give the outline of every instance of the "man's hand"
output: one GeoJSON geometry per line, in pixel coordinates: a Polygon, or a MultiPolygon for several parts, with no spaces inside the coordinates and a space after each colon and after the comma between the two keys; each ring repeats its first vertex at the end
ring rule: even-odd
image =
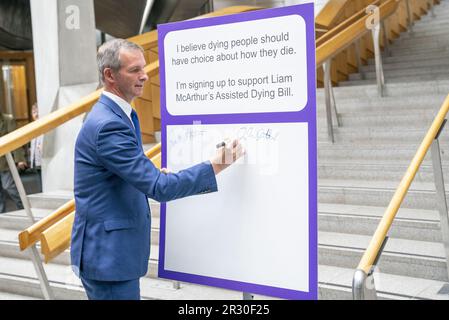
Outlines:
{"type": "Polygon", "coordinates": [[[18,169],[23,170],[27,169],[27,167],[28,167],[26,162],[19,162],[17,165],[18,169]]]}
{"type": "Polygon", "coordinates": [[[238,140],[233,140],[232,142],[228,141],[224,141],[226,142],[224,146],[219,148],[216,154],[210,161],[212,165],[215,175],[216,175],[228,167],[233,163],[237,161],[237,160],[246,153],[242,146],[238,140]]]}
{"type": "Polygon", "coordinates": [[[170,170],[166,168],[162,168],[160,171],[165,174],[169,174],[171,171],[170,170]]]}

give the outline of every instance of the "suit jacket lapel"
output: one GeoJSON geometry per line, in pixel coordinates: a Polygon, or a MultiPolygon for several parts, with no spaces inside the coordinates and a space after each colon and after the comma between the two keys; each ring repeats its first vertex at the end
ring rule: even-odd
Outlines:
{"type": "Polygon", "coordinates": [[[102,94],[98,102],[108,107],[116,114],[125,121],[125,122],[132,131],[132,132],[136,133],[136,131],[131,121],[119,105],[118,105],[112,100],[106,96],[102,94]]]}

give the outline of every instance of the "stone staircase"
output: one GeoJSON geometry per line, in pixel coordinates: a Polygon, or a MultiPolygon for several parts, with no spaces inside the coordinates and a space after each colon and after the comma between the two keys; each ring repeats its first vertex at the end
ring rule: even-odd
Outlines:
{"type": "MultiPolygon", "coordinates": [[[[435,8],[437,18],[427,16],[416,22],[413,36],[405,32],[390,48],[392,56],[384,57],[384,67],[387,86],[385,98],[378,98],[373,61],[362,68],[362,73],[351,75],[350,79],[334,89],[338,108],[343,126],[335,129],[336,142],[332,144],[327,141],[323,92],[320,88],[317,94],[318,110],[319,236],[319,299],[352,299],[351,287],[354,271],[392,196],[433,119],[449,91],[449,2],[442,0],[442,4],[435,8]]],[[[448,281],[445,258],[436,203],[430,155],[427,155],[389,233],[390,238],[381,257],[375,278],[379,299],[448,299],[449,295],[438,293],[448,281]]],[[[30,224],[22,210],[0,215],[0,299],[43,299],[32,263],[26,254],[19,251],[17,233],[30,224]]],[[[175,289],[172,282],[157,278],[159,230],[159,205],[150,201],[152,209],[152,246],[148,275],[141,280],[142,299],[242,299],[242,293],[205,286],[183,283],[180,289],[175,289]]],[[[86,299],[80,281],[72,274],[68,250],[45,267],[57,299],[86,299]]],[[[35,216],[43,217],[73,196],[66,193],[29,195],[35,216]]],[[[449,182],[449,128],[445,128],[440,139],[445,180],[449,182]]],[[[256,295],[256,300],[269,298],[256,295]]]]}

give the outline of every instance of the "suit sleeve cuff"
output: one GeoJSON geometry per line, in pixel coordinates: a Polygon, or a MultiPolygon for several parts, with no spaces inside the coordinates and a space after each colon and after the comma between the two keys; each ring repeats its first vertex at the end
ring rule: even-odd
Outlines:
{"type": "Polygon", "coordinates": [[[214,192],[218,191],[216,176],[213,169],[212,165],[209,160],[208,161],[203,162],[203,164],[205,168],[203,174],[204,179],[205,183],[204,188],[205,190],[200,193],[205,193],[214,192]]]}

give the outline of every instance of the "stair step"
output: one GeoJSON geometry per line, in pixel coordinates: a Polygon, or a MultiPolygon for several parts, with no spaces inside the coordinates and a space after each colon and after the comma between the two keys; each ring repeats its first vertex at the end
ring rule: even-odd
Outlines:
{"type": "MultiPolygon", "coordinates": [[[[449,58],[449,53],[443,52],[432,53],[426,52],[427,53],[422,53],[406,55],[398,56],[387,56],[384,52],[382,56],[382,61],[384,65],[389,66],[394,66],[397,64],[416,63],[418,64],[422,62],[423,64],[427,61],[439,60],[443,62],[449,58]]],[[[369,59],[367,62],[368,65],[375,65],[375,59],[369,59]]]]}
{"type": "MultiPolygon", "coordinates": [[[[449,75],[446,71],[441,71],[434,74],[409,75],[389,77],[388,75],[385,75],[386,91],[388,92],[390,85],[394,83],[411,83],[424,82],[436,80],[449,80],[449,75]]],[[[339,86],[350,86],[373,85],[377,85],[377,82],[375,78],[371,79],[363,80],[356,80],[339,82],[339,86]]]]}
{"type": "MultiPolygon", "coordinates": [[[[30,219],[27,215],[25,210],[17,210],[1,214],[0,215],[0,228],[8,228],[16,230],[23,230],[27,228],[33,224],[30,219]]],[[[49,209],[32,208],[33,215],[36,220],[40,220],[49,214],[53,212],[53,210],[49,209]]]]}
{"type": "MultiPolygon", "coordinates": [[[[445,99],[447,94],[437,94],[433,95],[423,95],[419,96],[409,95],[403,96],[402,98],[392,95],[384,97],[380,100],[373,97],[354,97],[351,99],[347,98],[345,99],[340,97],[336,98],[337,109],[339,113],[353,113],[357,114],[372,113],[392,112],[395,111],[404,114],[411,112],[432,112],[436,113],[442,105],[445,99]]],[[[319,96],[317,100],[317,111],[320,116],[325,114],[325,102],[321,92],[318,92],[319,96]]],[[[334,89],[343,89],[339,87],[334,89]]],[[[346,87],[352,89],[355,87],[346,87]]],[[[387,91],[391,88],[387,87],[387,91]]]]}
{"type": "Polygon", "coordinates": [[[430,32],[422,31],[416,31],[413,33],[406,32],[402,33],[400,37],[394,40],[394,44],[399,43],[408,43],[432,41],[439,41],[443,39],[447,36],[449,36],[449,30],[447,29],[441,29],[430,32]]]}
{"type": "MultiPolygon", "coordinates": [[[[420,95],[423,95],[427,97],[430,95],[443,96],[441,95],[447,96],[449,89],[449,79],[436,79],[438,80],[420,81],[413,81],[405,83],[395,82],[387,84],[386,93],[387,97],[404,97],[411,96],[420,99],[420,95]]],[[[378,95],[377,86],[376,84],[363,84],[356,86],[344,86],[334,87],[334,93],[337,103],[341,101],[353,100],[372,99],[381,100],[378,95]]],[[[317,89],[317,102],[324,105],[324,89],[317,89]]]]}
{"type": "MultiPolygon", "coordinates": [[[[387,207],[392,198],[398,186],[399,182],[385,181],[373,181],[341,180],[319,179],[318,196],[318,201],[325,203],[333,203],[357,205],[362,205],[387,207]]],[[[435,185],[432,183],[423,183],[413,182],[403,202],[401,207],[432,210],[436,210],[437,201],[435,191],[435,185]]],[[[445,197],[449,197],[448,192],[445,197]]]]}
{"type": "MultiPolygon", "coordinates": [[[[430,299],[435,300],[445,300],[449,299],[448,294],[439,294],[439,291],[447,284],[442,281],[422,279],[404,276],[393,275],[381,272],[379,273],[374,273],[375,288],[379,299],[390,299],[405,300],[414,299],[418,300],[422,299],[426,300],[430,299]]],[[[329,291],[336,287],[333,297],[335,299],[352,299],[351,289],[354,273],[354,269],[321,265],[319,269],[320,288],[325,288],[329,291]]],[[[327,298],[319,296],[321,298],[327,298]]]]}
{"type": "Polygon", "coordinates": [[[434,48],[420,47],[419,46],[413,47],[404,48],[398,47],[392,47],[390,51],[391,56],[394,57],[404,57],[412,55],[429,54],[429,56],[436,55],[445,54],[449,54],[449,45],[445,46],[443,46],[434,48]]]}
{"type": "Polygon", "coordinates": [[[0,300],[39,300],[38,298],[22,295],[11,294],[9,293],[4,292],[0,292],[0,300]]]}
{"type": "MultiPolygon", "coordinates": [[[[361,235],[372,236],[379,224],[380,220],[385,213],[386,207],[381,207],[327,203],[318,203],[319,219],[319,230],[322,231],[361,235]]],[[[439,212],[431,210],[400,208],[389,232],[389,236],[400,239],[404,239],[420,241],[441,242],[441,232],[439,220],[439,212]]]]}
{"type": "MultiPolygon", "coordinates": [[[[399,275],[404,274],[414,277],[442,281],[448,281],[448,275],[446,269],[446,261],[444,247],[442,243],[390,238],[387,242],[377,267],[382,271],[391,274],[395,274],[399,275]]],[[[371,240],[372,236],[326,232],[319,232],[319,264],[324,265],[331,265],[346,268],[356,268],[371,240]]]]}
{"type": "MultiPolygon", "coordinates": [[[[418,150],[419,144],[376,144],[372,143],[370,146],[362,145],[353,145],[340,143],[337,139],[334,145],[327,141],[318,141],[318,160],[321,161],[344,160],[359,161],[382,162],[389,161],[400,161],[410,163],[418,150]]],[[[440,145],[442,164],[446,166],[449,162],[448,148],[447,143],[443,141],[440,145]]],[[[429,151],[424,158],[423,165],[431,165],[431,156],[429,151]]]]}
{"type": "MultiPolygon", "coordinates": [[[[415,42],[402,42],[404,41],[396,42],[389,46],[389,50],[399,55],[404,52],[408,54],[412,52],[421,52],[419,51],[428,52],[432,52],[449,51],[449,40],[438,40],[440,41],[428,42],[421,42],[417,41],[415,42]]],[[[385,50],[384,53],[385,55],[385,50]]]]}
{"type": "Polygon", "coordinates": [[[448,33],[447,29],[441,28],[436,28],[430,29],[413,30],[415,31],[412,33],[408,32],[408,31],[401,34],[404,38],[411,38],[409,39],[424,37],[438,36],[442,36],[444,37],[448,33]]]}
{"type": "MultiPolygon", "coordinates": [[[[440,67],[445,68],[449,67],[449,55],[442,57],[435,58],[423,60],[414,59],[413,61],[391,62],[387,59],[383,59],[383,67],[384,71],[410,69],[417,69],[425,67],[440,67]]],[[[374,62],[367,64],[369,65],[362,66],[361,70],[364,72],[375,72],[375,66],[374,62]]]]}
{"type": "MultiPolygon", "coordinates": [[[[444,65],[428,66],[404,68],[400,69],[384,69],[384,76],[386,80],[398,78],[402,79],[404,77],[414,78],[429,77],[437,75],[446,75],[449,79],[449,57],[447,63],[444,65]]],[[[376,70],[370,70],[368,71],[364,71],[363,74],[359,73],[350,74],[349,79],[352,80],[362,80],[377,79],[376,70]]]]}
{"type": "Polygon", "coordinates": [[[31,194],[27,196],[30,202],[32,208],[48,209],[52,209],[52,210],[56,209],[73,199],[73,192],[61,191],[54,192],[49,192],[43,193],[31,194]]]}
{"type": "MultiPolygon", "coordinates": [[[[387,180],[399,182],[405,174],[409,164],[404,164],[400,165],[396,164],[392,165],[361,163],[351,164],[346,162],[334,163],[329,161],[326,163],[321,162],[318,167],[318,175],[319,179],[331,179],[335,180],[342,179],[347,179],[363,181],[385,181],[387,180]]],[[[419,182],[432,183],[434,182],[433,169],[431,165],[422,165],[416,175],[414,181],[419,182]]],[[[449,165],[444,165],[443,170],[444,180],[449,182],[449,165]]]]}

